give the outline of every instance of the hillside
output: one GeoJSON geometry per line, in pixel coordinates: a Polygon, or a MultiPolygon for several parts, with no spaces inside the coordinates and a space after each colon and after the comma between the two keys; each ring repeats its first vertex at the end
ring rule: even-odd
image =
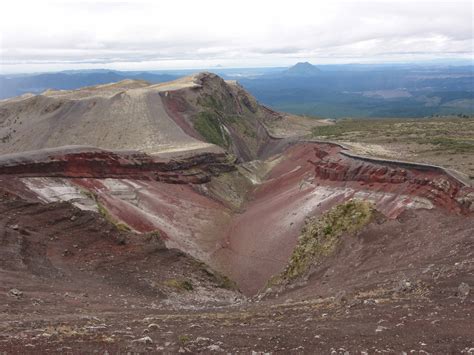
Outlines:
{"type": "Polygon", "coordinates": [[[162,84],[151,84],[143,81],[125,80],[117,83],[88,87],[77,90],[45,91],[42,95],[20,97],[0,102],[0,153],[12,153],[71,145],[90,146],[107,149],[137,150],[149,153],[158,153],[199,149],[216,150],[208,142],[230,151],[243,160],[255,159],[270,138],[264,125],[282,119],[282,115],[261,106],[235,82],[226,82],[214,74],[205,73],[162,84]]]}
{"type": "Polygon", "coordinates": [[[63,352],[68,350],[122,352],[301,352],[364,351],[458,353],[471,348],[473,268],[471,263],[474,229],[474,188],[445,167],[359,155],[342,144],[312,139],[307,133],[339,131],[339,125],[280,113],[261,105],[239,85],[206,72],[165,83],[151,84],[141,81],[125,81],[69,91],[49,91],[37,96],[15,98],[1,102],[0,188],[0,351],[16,353],[28,348],[35,352],[63,352]]]}

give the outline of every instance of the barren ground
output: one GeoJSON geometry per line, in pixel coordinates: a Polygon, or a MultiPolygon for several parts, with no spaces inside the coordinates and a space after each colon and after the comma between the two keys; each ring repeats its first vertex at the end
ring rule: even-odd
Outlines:
{"type": "Polygon", "coordinates": [[[29,204],[2,194],[1,206],[3,217],[5,210],[17,209],[15,218],[2,217],[0,224],[3,240],[19,232],[23,237],[23,260],[8,259],[9,247],[2,249],[3,268],[11,271],[12,278],[3,273],[0,289],[0,350],[9,354],[66,353],[70,354],[139,351],[151,353],[172,352],[266,352],[327,353],[331,352],[370,353],[472,353],[473,301],[472,293],[465,286],[474,282],[473,273],[472,223],[461,228],[456,218],[436,211],[404,214],[398,220],[370,226],[356,237],[348,236],[340,252],[311,277],[324,282],[309,282],[309,286],[293,290],[262,300],[258,297],[246,299],[234,291],[216,287],[216,281],[180,252],[165,250],[132,234],[117,231],[105,221],[67,206],[29,204]],[[184,275],[192,284],[195,290],[175,289],[166,280],[180,278],[184,275]],[[418,235],[416,225],[429,219],[434,226],[418,235]],[[444,239],[444,243],[435,243],[430,239],[434,232],[444,239]],[[21,296],[12,295],[9,290],[21,284],[21,296]],[[125,237],[126,243],[122,245],[120,237],[125,237]],[[350,250],[358,250],[355,256],[350,250]]]}

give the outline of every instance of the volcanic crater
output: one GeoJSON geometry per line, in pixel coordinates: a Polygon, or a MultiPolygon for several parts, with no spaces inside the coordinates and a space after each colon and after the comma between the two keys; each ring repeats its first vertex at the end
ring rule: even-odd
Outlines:
{"type": "MultiPolygon", "coordinates": [[[[399,307],[416,303],[424,310],[435,302],[446,326],[454,322],[447,309],[472,308],[472,295],[453,305],[441,302],[435,288],[442,286],[455,297],[457,282],[472,283],[472,237],[474,233],[474,188],[457,173],[438,166],[385,160],[356,155],[343,145],[313,140],[301,134],[301,127],[327,123],[296,118],[262,106],[236,82],[226,82],[214,74],[204,73],[156,86],[136,80],[69,91],[49,91],[39,95],[0,102],[0,151],[1,225],[1,317],[4,335],[0,336],[0,349],[19,351],[29,342],[33,349],[57,351],[60,344],[81,344],[82,349],[119,349],[206,351],[199,343],[176,339],[180,325],[162,315],[192,317],[193,312],[223,310],[222,318],[232,323],[231,330],[243,328],[233,315],[246,313],[275,320],[267,311],[278,308],[294,329],[299,329],[298,314],[324,314],[312,306],[329,307],[327,329],[335,328],[340,311],[354,307],[361,311],[378,302],[401,318],[399,307]],[[318,254],[301,276],[282,279],[305,230],[338,208],[354,202],[365,203],[372,216],[356,230],[346,227],[338,231],[328,229],[324,235],[336,238],[333,250],[318,254]],[[108,337],[120,327],[116,316],[123,315],[130,337],[113,336],[109,341],[76,328],[76,336],[51,331],[52,343],[39,336],[17,336],[28,326],[38,330],[60,321],[80,327],[97,323],[89,314],[93,313],[113,324],[101,334],[108,337]],[[175,335],[161,344],[157,333],[140,343],[129,340],[138,336],[134,316],[156,318],[175,335]],[[395,289],[400,282],[408,282],[407,290],[395,289]],[[21,296],[11,295],[11,289],[20,290],[21,296]],[[436,279],[426,268],[438,271],[436,279]],[[15,315],[25,317],[18,324],[15,315]]],[[[313,336],[304,351],[329,350],[335,344],[351,346],[342,329],[323,343],[313,336]]],[[[256,333],[265,339],[256,350],[290,350],[294,341],[285,337],[274,349],[269,329],[259,332],[253,317],[256,333]]],[[[218,346],[228,351],[249,350],[245,339],[222,331],[231,340],[218,346]]],[[[457,351],[470,346],[469,336],[460,329],[473,323],[469,317],[459,320],[457,351]]],[[[412,349],[416,336],[388,339],[397,350],[412,349]]],[[[195,336],[208,334],[198,327],[193,332],[188,323],[185,331],[195,336]]],[[[354,226],[361,211],[353,211],[341,217],[352,219],[354,226]]],[[[442,333],[437,327],[426,336],[431,341],[442,333]]],[[[447,341],[432,349],[454,350],[447,341]]],[[[370,348],[378,338],[363,338],[370,348]]],[[[382,316],[370,314],[369,323],[382,316]]],[[[351,345],[362,350],[363,341],[351,345]]],[[[413,322],[406,329],[417,329],[413,322]]],[[[301,337],[312,330],[304,329],[301,337]]]]}

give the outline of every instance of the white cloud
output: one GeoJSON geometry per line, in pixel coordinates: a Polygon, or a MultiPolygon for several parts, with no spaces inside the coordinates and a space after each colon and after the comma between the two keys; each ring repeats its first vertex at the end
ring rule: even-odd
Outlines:
{"type": "Polygon", "coordinates": [[[388,61],[441,58],[473,58],[473,2],[469,0],[439,1],[389,0],[367,1],[305,1],[301,0],[285,1],[240,0],[235,2],[211,0],[187,1],[61,1],[15,0],[2,2],[0,6],[0,42],[1,70],[5,72],[41,70],[57,70],[69,68],[106,67],[121,69],[153,69],[177,67],[207,67],[219,64],[226,66],[263,66],[288,65],[298,60],[309,60],[313,62],[347,62],[388,61]]]}

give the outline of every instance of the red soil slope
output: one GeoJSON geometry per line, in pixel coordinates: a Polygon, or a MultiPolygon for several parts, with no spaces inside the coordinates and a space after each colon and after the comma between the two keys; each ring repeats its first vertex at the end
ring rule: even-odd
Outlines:
{"type": "Polygon", "coordinates": [[[247,201],[238,213],[225,206],[223,202],[205,194],[193,186],[207,183],[213,177],[233,169],[223,154],[207,153],[179,159],[155,158],[142,153],[75,150],[70,150],[62,154],[58,151],[24,157],[12,156],[3,159],[0,166],[0,178],[4,186],[8,186],[19,195],[44,194],[49,189],[77,188],[91,191],[100,204],[105,207],[112,218],[140,232],[159,230],[167,240],[168,245],[185,251],[229,275],[247,295],[257,292],[271,276],[281,271],[285,266],[307,217],[320,214],[337,204],[353,197],[373,201],[381,212],[390,218],[395,218],[408,208],[439,208],[451,213],[473,215],[472,189],[440,169],[423,166],[376,162],[350,156],[338,145],[306,142],[292,145],[275,158],[277,162],[264,181],[247,193],[247,201]],[[31,177],[46,177],[39,180],[31,177]]]}

